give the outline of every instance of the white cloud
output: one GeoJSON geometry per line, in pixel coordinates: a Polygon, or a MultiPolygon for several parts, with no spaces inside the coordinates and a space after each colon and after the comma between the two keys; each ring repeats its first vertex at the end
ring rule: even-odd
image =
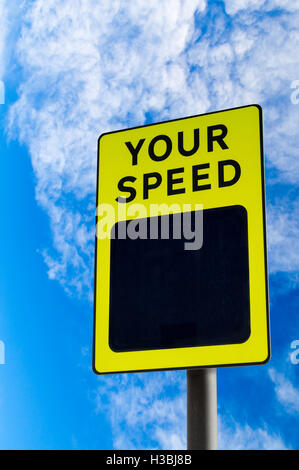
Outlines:
{"type": "Polygon", "coordinates": [[[162,372],[151,374],[137,374],[123,375],[103,380],[96,393],[97,412],[105,412],[109,418],[114,439],[114,449],[142,449],[146,448],[169,449],[184,449],[186,445],[186,398],[182,390],[185,385],[185,372],[162,372]]]}
{"type": "MultiPolygon", "coordinates": [[[[28,9],[17,46],[17,54],[24,73],[19,92],[20,98],[11,110],[11,129],[18,128],[19,138],[28,145],[37,181],[36,192],[37,201],[47,210],[50,217],[55,253],[45,252],[45,259],[49,268],[49,276],[60,280],[67,289],[67,279],[72,278],[78,290],[91,289],[95,184],[97,140],[99,134],[110,129],[123,127],[127,121],[142,124],[149,110],[164,113],[166,108],[177,103],[177,117],[194,101],[193,87],[188,90],[185,60],[181,55],[193,33],[194,12],[204,10],[205,0],[173,0],[168,4],[158,1],[148,2],[142,1],[127,3],[102,1],[88,0],[84,2],[51,0],[47,2],[35,1],[28,9]]],[[[202,112],[208,107],[207,94],[204,84],[194,80],[194,86],[200,86],[203,92],[203,99],[198,99],[197,110],[202,112]]]]}
{"type": "Polygon", "coordinates": [[[295,11],[299,9],[299,0],[224,0],[226,12],[231,15],[233,15],[241,11],[248,10],[257,10],[259,11],[263,9],[267,11],[274,9],[279,9],[286,10],[291,12],[295,11]]]}
{"type": "Polygon", "coordinates": [[[276,201],[276,204],[271,205],[269,204],[267,212],[269,260],[269,264],[271,272],[283,272],[294,273],[294,276],[299,270],[299,201],[297,200],[293,202],[283,199],[280,201],[276,201]]]}
{"type": "Polygon", "coordinates": [[[295,388],[291,381],[287,379],[285,375],[281,373],[277,372],[277,370],[272,367],[269,371],[269,375],[271,379],[275,385],[275,391],[277,399],[279,402],[285,409],[288,413],[299,413],[299,392],[297,388],[295,388]]]}
{"type": "MultiPolygon", "coordinates": [[[[149,374],[132,374],[100,379],[100,385],[97,390],[95,399],[98,413],[105,413],[110,422],[112,431],[114,448],[120,450],[149,448],[153,449],[174,450],[186,449],[186,387],[185,372],[164,372],[149,374]]],[[[228,415],[224,416],[220,415],[218,419],[218,448],[228,450],[238,450],[243,449],[254,450],[258,449],[271,450],[287,448],[281,436],[271,430],[267,426],[254,428],[247,424],[237,423],[228,415]]]]}
{"type": "MultiPolygon", "coordinates": [[[[298,49],[299,45],[299,14],[296,2],[280,2],[280,14],[266,15],[268,11],[277,9],[277,1],[246,0],[226,2],[226,10],[232,17],[232,22],[211,2],[207,7],[204,0],[172,0],[167,3],[158,1],[114,2],[88,0],[84,2],[69,0],[36,1],[29,3],[16,49],[18,61],[23,71],[18,100],[10,112],[10,128],[28,146],[36,178],[36,198],[49,214],[54,241],[53,248],[43,251],[50,277],[59,279],[66,289],[91,293],[96,160],[96,144],[98,135],[105,131],[144,123],[148,112],[160,120],[258,102],[264,106],[265,132],[265,152],[269,168],[274,167],[284,183],[297,185],[299,181],[299,162],[297,144],[297,124],[299,117],[299,107],[290,102],[291,82],[299,77],[298,49]]],[[[280,252],[284,255],[284,245],[278,245],[277,224],[274,226],[275,266],[280,252]]],[[[297,258],[293,255],[294,265],[281,263],[288,271],[297,269],[297,258]]]]}
{"type": "Polygon", "coordinates": [[[282,439],[279,435],[272,432],[266,428],[253,428],[248,425],[241,426],[241,425],[226,419],[220,419],[219,432],[219,448],[226,450],[285,450],[287,448],[282,439]]]}
{"type": "Polygon", "coordinates": [[[6,2],[2,0],[1,0],[0,7],[1,28],[0,29],[0,80],[4,80],[4,76],[6,61],[6,48],[7,40],[8,24],[7,15],[6,2]]]}

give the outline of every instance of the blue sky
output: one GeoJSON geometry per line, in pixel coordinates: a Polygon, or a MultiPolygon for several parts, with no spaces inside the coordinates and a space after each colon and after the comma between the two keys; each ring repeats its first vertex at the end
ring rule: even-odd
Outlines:
{"type": "Polygon", "coordinates": [[[221,448],[298,449],[299,384],[299,365],[291,362],[291,343],[299,338],[298,302],[299,238],[299,164],[298,137],[299,105],[294,82],[299,79],[299,2],[295,0],[186,0],[109,2],[105,0],[26,0],[22,2],[1,0],[0,77],[6,88],[5,104],[0,105],[1,192],[0,339],[5,344],[5,364],[0,366],[0,448],[108,449],[185,448],[186,384],[184,371],[97,377],[91,372],[93,266],[96,158],[97,138],[101,133],[116,129],[254,103],[262,105],[264,112],[272,360],[265,366],[218,369],[219,444],[221,448]]]}

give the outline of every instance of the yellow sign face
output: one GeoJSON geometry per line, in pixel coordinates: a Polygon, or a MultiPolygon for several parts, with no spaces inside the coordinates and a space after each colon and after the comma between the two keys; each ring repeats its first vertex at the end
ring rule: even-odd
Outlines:
{"type": "Polygon", "coordinates": [[[98,374],[155,370],[257,364],[265,363],[270,356],[265,217],[264,173],[262,131],[262,110],[257,104],[232,109],[103,134],[99,140],[96,231],[93,370],[98,374]]]}

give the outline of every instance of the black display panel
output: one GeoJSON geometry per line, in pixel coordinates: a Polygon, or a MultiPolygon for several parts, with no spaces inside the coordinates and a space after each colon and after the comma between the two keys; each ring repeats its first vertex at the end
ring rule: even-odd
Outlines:
{"type": "MultiPolygon", "coordinates": [[[[247,215],[246,209],[240,205],[227,207],[203,210],[203,244],[199,250],[184,250],[185,242],[191,240],[169,238],[162,240],[160,230],[157,239],[118,239],[117,235],[127,229],[129,221],[120,222],[114,226],[113,232],[115,236],[111,241],[111,268],[110,291],[109,338],[110,348],[117,352],[241,343],[250,337],[250,316],[247,215]]],[[[177,223],[176,215],[157,217],[156,223],[161,227],[162,219],[168,217],[171,236],[173,224],[177,223]]],[[[150,219],[138,219],[147,224],[149,233],[150,219]]],[[[189,214],[194,218],[195,212],[189,214]]]]}

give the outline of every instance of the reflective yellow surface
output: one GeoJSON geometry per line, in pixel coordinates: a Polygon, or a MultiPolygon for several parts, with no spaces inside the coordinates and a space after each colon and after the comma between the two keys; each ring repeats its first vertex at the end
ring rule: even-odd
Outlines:
{"type": "MultiPolygon", "coordinates": [[[[99,138],[99,155],[97,205],[110,204],[115,211],[116,218],[108,224],[107,229],[109,233],[114,222],[128,218],[134,218],[123,214],[134,204],[142,204],[149,210],[151,204],[202,204],[204,209],[237,205],[246,207],[248,218],[249,281],[250,289],[250,318],[251,334],[248,340],[241,344],[237,344],[130,352],[113,352],[108,345],[109,320],[110,238],[96,238],[94,353],[94,371],[98,373],[108,373],[151,370],[264,363],[269,357],[267,281],[265,254],[265,237],[262,142],[261,129],[261,110],[259,106],[253,105],[244,107],[104,134],[99,138]],[[240,177],[236,183],[229,186],[219,186],[219,162],[228,160],[236,161],[241,169],[240,177]],[[199,129],[199,148],[192,156],[182,156],[178,149],[178,134],[183,132],[184,148],[191,150],[194,142],[194,129],[199,129]],[[126,204],[116,202],[118,197],[129,197],[129,192],[121,191],[119,185],[120,180],[129,176],[133,178],[134,182],[126,182],[125,186],[134,188],[134,199],[126,204]],[[227,135],[223,135],[222,146],[216,139],[208,146],[208,134],[213,126],[220,126],[227,128],[227,135]],[[194,172],[193,166],[207,164],[197,172],[205,178],[197,181],[197,185],[207,185],[207,189],[194,191],[192,176],[194,172]],[[158,183],[156,177],[143,176],[152,173],[160,173],[161,181],[158,187],[148,190],[148,196],[145,200],[144,182],[158,183]],[[142,139],[137,157],[137,164],[133,164],[133,156],[125,142],[130,142],[135,149],[142,139]],[[174,194],[169,194],[168,171],[177,169],[171,181],[174,194]],[[172,149],[167,158],[163,158],[170,140],[172,149]],[[150,145],[157,157],[157,161],[153,160],[149,154],[150,145]],[[170,139],[158,139],[154,146],[156,136],[166,136],[170,139]],[[119,205],[123,213],[119,213],[119,205]]],[[[224,178],[228,181],[234,177],[234,168],[228,164],[224,170],[224,178]]],[[[221,135],[220,129],[212,131],[214,136],[221,135]]]]}

